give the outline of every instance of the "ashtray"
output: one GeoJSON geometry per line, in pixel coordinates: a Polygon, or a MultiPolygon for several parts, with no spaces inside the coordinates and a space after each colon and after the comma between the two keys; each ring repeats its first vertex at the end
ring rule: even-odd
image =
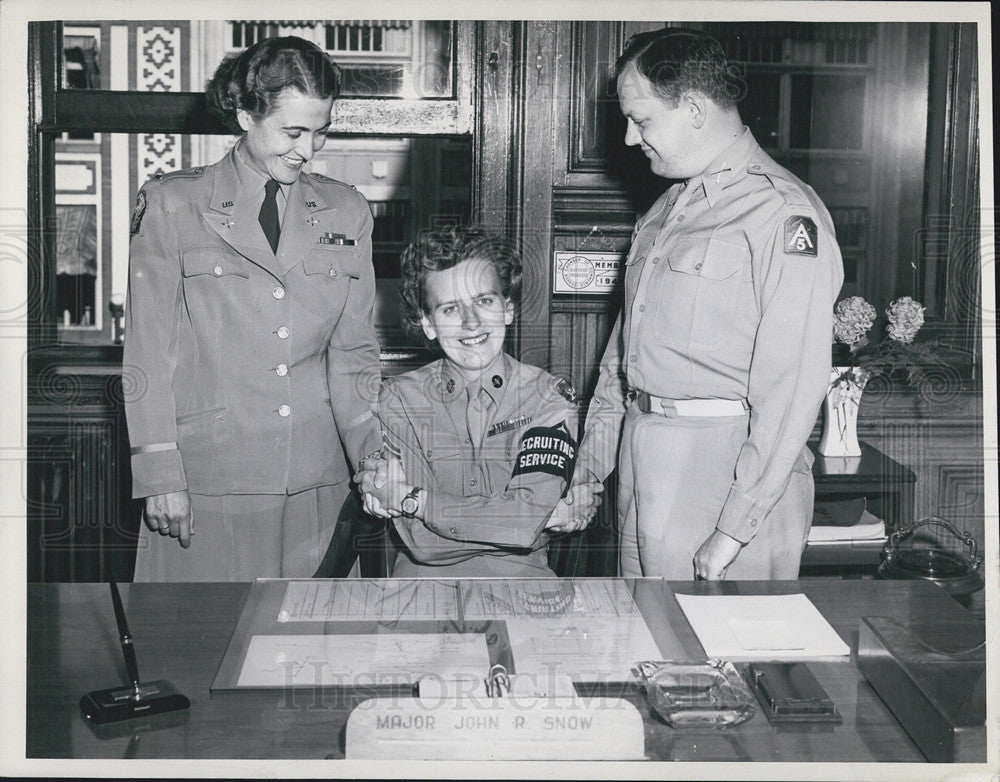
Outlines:
{"type": "Polygon", "coordinates": [[[676,728],[695,727],[725,727],[742,723],[755,714],[754,700],[746,684],[731,662],[715,659],[697,663],[666,661],[644,661],[635,664],[634,671],[642,681],[650,707],[671,726],[676,728]]]}

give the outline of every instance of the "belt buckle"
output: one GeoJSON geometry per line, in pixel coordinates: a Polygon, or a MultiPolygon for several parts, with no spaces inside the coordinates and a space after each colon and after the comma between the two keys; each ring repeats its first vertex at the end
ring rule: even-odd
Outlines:
{"type": "Polygon", "coordinates": [[[629,389],[626,395],[629,400],[638,407],[641,413],[647,414],[651,412],[651,400],[649,394],[637,389],[629,389]]]}

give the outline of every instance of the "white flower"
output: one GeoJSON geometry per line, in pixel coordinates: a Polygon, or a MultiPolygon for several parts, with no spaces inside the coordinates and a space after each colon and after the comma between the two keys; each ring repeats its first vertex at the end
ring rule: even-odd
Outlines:
{"type": "Polygon", "coordinates": [[[837,303],[834,310],[833,330],[835,339],[850,346],[855,345],[863,339],[872,326],[877,315],[875,308],[860,296],[852,296],[837,303]]]}
{"type": "Polygon", "coordinates": [[[911,343],[924,322],[924,314],[925,308],[918,302],[906,296],[894,300],[886,311],[889,322],[888,331],[889,338],[902,343],[911,343]]]}

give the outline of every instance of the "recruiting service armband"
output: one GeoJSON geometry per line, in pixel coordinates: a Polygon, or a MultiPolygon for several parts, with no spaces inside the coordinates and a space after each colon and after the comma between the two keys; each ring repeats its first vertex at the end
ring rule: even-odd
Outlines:
{"type": "Polygon", "coordinates": [[[547,473],[569,481],[572,475],[578,445],[570,434],[566,422],[551,427],[534,427],[527,430],[521,438],[519,451],[511,477],[533,473],[547,473]]]}

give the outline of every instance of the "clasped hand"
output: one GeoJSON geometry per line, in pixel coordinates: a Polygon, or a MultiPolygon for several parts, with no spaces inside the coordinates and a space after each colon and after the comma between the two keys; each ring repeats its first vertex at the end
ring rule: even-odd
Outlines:
{"type": "Polygon", "coordinates": [[[595,516],[600,503],[600,495],[603,490],[603,483],[595,481],[585,481],[572,484],[565,497],[556,505],[544,528],[551,535],[576,532],[587,527],[595,516]]]}
{"type": "Polygon", "coordinates": [[[385,458],[377,456],[370,456],[361,460],[360,468],[353,478],[362,494],[363,506],[366,513],[382,518],[392,518],[401,515],[401,503],[403,498],[412,487],[407,483],[405,471],[400,460],[394,457],[385,458]]]}
{"type": "MultiPolygon", "coordinates": [[[[365,512],[380,518],[392,518],[400,516],[402,500],[412,487],[407,481],[402,463],[395,457],[370,456],[362,459],[359,469],[353,479],[361,492],[365,512]]],[[[604,484],[594,481],[573,484],[567,494],[556,506],[545,525],[544,530],[552,535],[575,532],[588,526],[594,517],[599,506],[604,484]]]]}

